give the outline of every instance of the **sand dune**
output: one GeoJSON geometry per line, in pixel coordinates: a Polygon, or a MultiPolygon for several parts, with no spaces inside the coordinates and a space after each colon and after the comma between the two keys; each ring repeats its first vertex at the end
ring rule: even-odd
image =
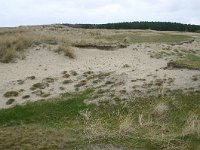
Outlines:
{"type": "MultiPolygon", "coordinates": [[[[178,89],[186,90],[191,89],[199,89],[200,80],[194,82],[190,79],[195,75],[199,75],[199,71],[183,69],[164,69],[167,65],[168,59],[162,59],[151,58],[150,55],[152,51],[158,51],[164,47],[170,46],[166,44],[136,44],[128,46],[127,48],[118,49],[114,51],[107,51],[96,49],[85,49],[75,48],[75,59],[70,59],[60,54],[50,51],[42,46],[38,46],[27,50],[26,57],[24,60],[19,60],[15,63],[4,64],[0,63],[0,99],[1,97],[0,108],[5,108],[19,104],[23,104],[29,101],[34,101],[59,96],[60,93],[71,92],[77,90],[76,85],[82,80],[86,80],[87,83],[80,87],[82,90],[91,86],[96,87],[106,83],[107,80],[112,82],[104,87],[103,88],[111,92],[115,91],[121,97],[127,98],[130,93],[137,95],[142,93],[155,94],[160,90],[168,91],[178,89]],[[100,83],[93,84],[92,81],[88,80],[83,74],[90,71],[94,74],[106,73],[111,72],[108,78],[101,79],[100,83]],[[18,96],[14,98],[15,102],[11,105],[6,105],[7,98],[3,95],[8,91],[15,91],[20,92],[18,96]],[[34,90],[29,89],[36,83],[44,83],[46,78],[50,78],[54,81],[48,83],[48,86],[34,90]],[[71,80],[70,84],[62,84],[66,80],[63,76],[63,71],[69,72],[70,76],[67,80],[71,80]],[[77,75],[70,75],[73,71],[77,72],[77,75]],[[125,91],[125,94],[120,94],[120,91],[125,91]],[[35,77],[35,79],[30,79],[31,75],[35,77]],[[122,84],[115,84],[120,82],[122,84]]],[[[183,47],[187,47],[186,43],[183,47]]],[[[91,101],[99,101],[95,99],[91,101]]]]}

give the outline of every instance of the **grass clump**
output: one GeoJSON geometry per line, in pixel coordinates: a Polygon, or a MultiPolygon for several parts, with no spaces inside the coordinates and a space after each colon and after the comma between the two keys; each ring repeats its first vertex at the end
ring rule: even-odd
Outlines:
{"type": "Polygon", "coordinates": [[[43,82],[50,83],[52,83],[56,80],[54,78],[48,77],[44,79],[43,78],[43,82]]]}
{"type": "Polygon", "coordinates": [[[21,98],[23,99],[27,99],[30,98],[30,95],[25,95],[21,98]]]}
{"type": "Polygon", "coordinates": [[[35,80],[37,78],[34,76],[30,76],[25,79],[35,80]]]}
{"type": "Polygon", "coordinates": [[[87,81],[86,80],[81,80],[77,85],[76,83],[75,87],[81,87],[86,85],[87,83],[87,81]]]}
{"type": "Polygon", "coordinates": [[[73,70],[69,72],[74,76],[77,76],[79,74],[75,71],[73,70]]]}
{"type": "Polygon", "coordinates": [[[11,97],[17,97],[19,94],[19,92],[15,91],[9,91],[5,93],[4,96],[4,97],[8,97],[6,98],[11,97]]]}
{"type": "Polygon", "coordinates": [[[74,51],[69,45],[65,44],[61,44],[56,50],[56,52],[63,52],[65,56],[70,57],[68,58],[74,59],[75,58],[74,51]]]}
{"type": "Polygon", "coordinates": [[[196,70],[200,70],[200,57],[196,55],[190,54],[188,55],[183,59],[181,60],[172,61],[167,64],[169,66],[167,67],[179,68],[183,68],[196,70]]]}
{"type": "Polygon", "coordinates": [[[69,78],[70,76],[70,74],[67,74],[67,73],[63,75],[63,78],[69,78]]]}
{"type": "Polygon", "coordinates": [[[65,80],[64,79],[63,84],[69,84],[74,82],[71,80],[65,80]]]}
{"type": "Polygon", "coordinates": [[[44,89],[49,86],[49,84],[44,82],[40,83],[37,83],[33,84],[31,88],[29,89],[33,90],[40,89],[44,89]]]}
{"type": "MultiPolygon", "coordinates": [[[[15,51],[11,49],[7,49],[6,51],[2,52],[1,56],[0,57],[1,57],[0,61],[4,63],[7,63],[12,61],[16,58],[17,54],[16,51],[15,51]]],[[[3,51],[2,49],[1,51],[3,51]]]]}
{"type": "Polygon", "coordinates": [[[6,34],[2,36],[0,36],[0,61],[4,63],[7,63],[12,61],[18,56],[18,52],[22,51],[27,48],[31,46],[31,42],[29,38],[28,38],[21,34],[23,33],[13,33],[14,36],[8,35],[6,34]]]}
{"type": "Polygon", "coordinates": [[[6,103],[6,105],[10,105],[14,103],[15,101],[15,99],[9,99],[6,103]]]}
{"type": "Polygon", "coordinates": [[[45,98],[50,96],[51,94],[49,92],[45,92],[41,90],[37,90],[33,92],[32,93],[40,97],[45,98]]]}

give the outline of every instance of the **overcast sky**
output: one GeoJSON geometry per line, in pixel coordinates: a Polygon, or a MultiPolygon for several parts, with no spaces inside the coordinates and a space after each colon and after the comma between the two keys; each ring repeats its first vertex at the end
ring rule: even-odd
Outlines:
{"type": "Polygon", "coordinates": [[[104,23],[113,22],[136,21],[167,21],[185,23],[196,24],[200,24],[200,0],[0,0],[0,26],[10,26],[29,25],[42,24],[65,23],[104,23]]]}

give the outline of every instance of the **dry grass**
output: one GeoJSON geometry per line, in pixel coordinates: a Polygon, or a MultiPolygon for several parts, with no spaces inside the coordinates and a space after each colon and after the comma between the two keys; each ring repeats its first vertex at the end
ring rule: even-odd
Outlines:
{"type": "Polygon", "coordinates": [[[197,135],[200,136],[200,120],[198,115],[193,113],[189,115],[187,119],[185,127],[183,129],[182,133],[184,137],[189,135],[193,135],[193,136],[197,135]]]}
{"type": "Polygon", "coordinates": [[[127,115],[124,119],[124,116],[121,117],[121,120],[119,126],[119,133],[122,135],[127,135],[131,133],[134,133],[135,131],[134,125],[133,124],[134,120],[132,116],[131,115],[127,115]]]}
{"type": "Polygon", "coordinates": [[[69,27],[58,25],[53,25],[51,26],[24,27],[8,29],[0,29],[0,62],[8,63],[9,62],[15,61],[16,58],[25,58],[24,51],[30,47],[38,45],[42,45],[49,46],[49,48],[59,52],[63,51],[65,55],[71,58],[75,58],[72,46],[84,48],[95,48],[103,50],[113,50],[126,47],[130,44],[148,42],[146,43],[159,42],[169,43],[172,42],[178,42],[185,41],[191,39],[191,37],[186,35],[182,34],[161,33],[153,31],[132,30],[128,31],[120,30],[119,31],[113,30],[90,30],[69,28],[69,27]]]}
{"type": "MultiPolygon", "coordinates": [[[[31,47],[36,46],[42,44],[52,45],[56,45],[61,43],[65,43],[68,42],[68,38],[65,38],[65,36],[57,34],[56,34],[49,32],[41,30],[43,29],[39,30],[39,31],[34,28],[27,28],[29,29],[23,28],[15,28],[13,29],[1,29],[0,32],[0,62],[8,63],[9,62],[15,61],[16,58],[23,58],[26,56],[22,56],[24,51],[25,50],[31,47]]],[[[66,52],[65,51],[66,55],[68,51],[67,52],[66,48],[64,49],[66,52]]]]}
{"type": "Polygon", "coordinates": [[[16,33],[13,35],[8,35],[6,34],[2,36],[0,36],[0,61],[4,62],[8,62],[12,61],[17,57],[17,53],[24,50],[25,49],[31,46],[31,39],[28,39],[30,38],[24,36],[24,34],[22,37],[21,33],[16,33]]]}
{"type": "Polygon", "coordinates": [[[73,47],[71,47],[67,44],[66,43],[64,44],[59,45],[59,46],[55,51],[59,53],[59,52],[63,52],[65,56],[70,57],[68,58],[74,59],[75,57],[74,50],[71,48],[73,47]]]}
{"type": "Polygon", "coordinates": [[[36,45],[42,43],[49,41],[53,38],[52,37],[34,33],[34,32],[30,30],[12,29],[13,30],[9,30],[9,33],[7,30],[3,31],[0,32],[0,61],[6,63],[13,61],[14,61],[15,58],[20,57],[20,56],[24,50],[36,44],[36,45]]]}
{"type": "Polygon", "coordinates": [[[168,107],[165,103],[162,102],[158,104],[155,106],[155,114],[159,115],[159,116],[163,115],[167,112],[169,108],[168,107]]]}

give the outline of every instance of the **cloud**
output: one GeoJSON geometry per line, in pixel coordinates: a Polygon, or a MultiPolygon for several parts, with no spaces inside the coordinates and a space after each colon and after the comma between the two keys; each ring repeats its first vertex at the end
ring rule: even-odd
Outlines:
{"type": "Polygon", "coordinates": [[[0,8],[0,26],[14,26],[25,25],[40,24],[63,23],[103,23],[112,22],[135,21],[169,21],[185,23],[200,24],[199,16],[200,16],[200,0],[175,0],[134,0],[87,0],[5,0],[0,0],[1,3],[0,8]]]}

